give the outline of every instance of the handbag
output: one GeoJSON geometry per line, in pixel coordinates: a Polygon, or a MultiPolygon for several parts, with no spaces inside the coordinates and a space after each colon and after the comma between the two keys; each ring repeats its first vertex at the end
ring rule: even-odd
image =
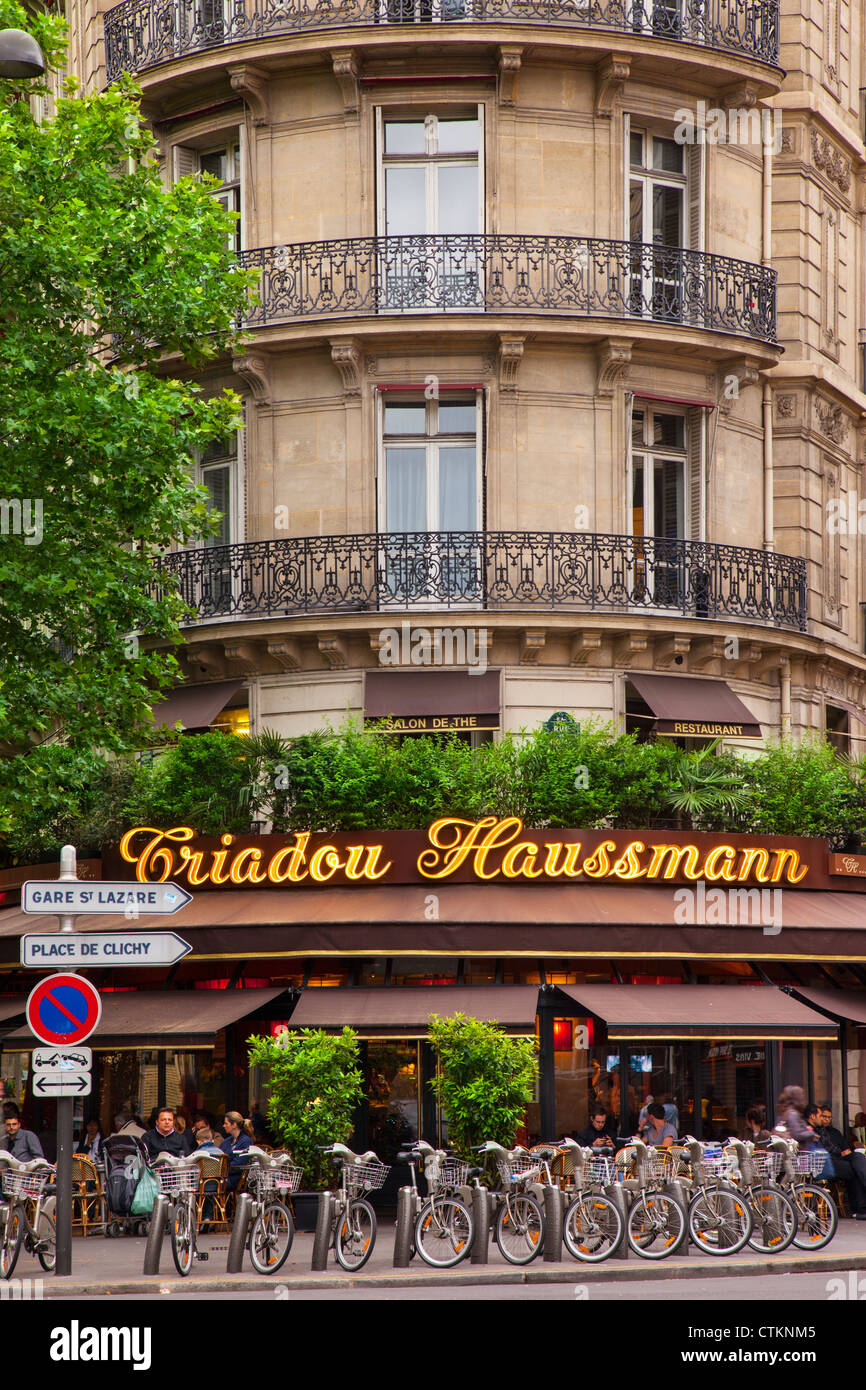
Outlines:
{"type": "Polygon", "coordinates": [[[154,1202],[160,1191],[160,1187],[158,1177],[152,1170],[145,1166],[137,1183],[130,1208],[132,1215],[141,1216],[149,1216],[153,1209],[154,1202]]]}

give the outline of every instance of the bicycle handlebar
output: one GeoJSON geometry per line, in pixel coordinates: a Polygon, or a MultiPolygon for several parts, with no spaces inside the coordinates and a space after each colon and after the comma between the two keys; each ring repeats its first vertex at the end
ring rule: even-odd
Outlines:
{"type": "Polygon", "coordinates": [[[177,1169],[198,1162],[202,1162],[213,1158],[215,1154],[199,1150],[190,1154],[177,1156],[161,1151],[152,1161],[152,1166],[162,1165],[177,1169]]]}
{"type": "Polygon", "coordinates": [[[35,1173],[47,1170],[54,1172],[55,1166],[44,1158],[36,1158],[26,1161],[20,1160],[7,1151],[0,1151],[0,1163],[8,1163],[17,1171],[23,1173],[35,1173]]]}

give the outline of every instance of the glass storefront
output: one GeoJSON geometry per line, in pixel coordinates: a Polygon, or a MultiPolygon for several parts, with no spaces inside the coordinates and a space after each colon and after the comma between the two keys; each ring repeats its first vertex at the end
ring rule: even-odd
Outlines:
{"type": "Polygon", "coordinates": [[[385,1163],[393,1163],[400,1148],[419,1137],[420,1079],[421,1075],[420,1043],[412,1041],[371,1041],[366,1044],[366,1093],[369,1099],[368,1143],[385,1163]]]}

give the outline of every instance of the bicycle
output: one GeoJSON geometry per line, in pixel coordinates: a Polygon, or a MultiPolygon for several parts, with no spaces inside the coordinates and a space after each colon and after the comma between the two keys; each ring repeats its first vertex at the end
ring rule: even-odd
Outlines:
{"type": "Polygon", "coordinates": [[[470,1169],[468,1164],[442,1150],[435,1150],[427,1141],[417,1140],[408,1150],[398,1153],[396,1161],[409,1163],[412,1189],[412,1210],[414,1214],[414,1249],[428,1265],[441,1268],[453,1267],[467,1256],[471,1248],[474,1235],[474,1218],[470,1208],[456,1190],[469,1181],[470,1169]],[[416,1168],[419,1161],[423,1161],[425,1178],[428,1186],[428,1196],[423,1200],[417,1189],[416,1168]]]}
{"type": "Polygon", "coordinates": [[[375,1212],[366,1198],[367,1193],[382,1187],[391,1167],[382,1163],[372,1150],[357,1156],[342,1143],[323,1147],[341,1167],[340,1189],[335,1198],[332,1241],[337,1261],[347,1272],[359,1271],[371,1256],[375,1243],[377,1227],[375,1212]]]}
{"type": "Polygon", "coordinates": [[[171,1249],[175,1267],[181,1276],[188,1275],[195,1260],[207,1261],[208,1253],[196,1249],[197,1226],[196,1215],[196,1199],[200,1184],[199,1162],[207,1159],[211,1156],[203,1151],[189,1155],[175,1156],[165,1153],[158,1154],[152,1165],[160,1183],[160,1191],[171,1198],[171,1249]]]}
{"type": "Polygon", "coordinates": [[[662,1191],[663,1184],[674,1176],[673,1157],[668,1150],[650,1148],[636,1137],[616,1155],[615,1163],[622,1173],[622,1186],[635,1195],[629,1210],[626,1226],[626,1234],[629,1247],[642,1258],[659,1260],[675,1253],[686,1237],[688,1222],[686,1208],[672,1195],[662,1191]],[[633,1174],[626,1174],[627,1165],[633,1168],[633,1174]]]}
{"type": "Polygon", "coordinates": [[[273,1274],[282,1267],[291,1250],[295,1232],[294,1214],[291,1203],[291,1193],[299,1189],[304,1171],[295,1165],[287,1153],[269,1155],[252,1145],[248,1150],[247,1189],[253,1200],[253,1211],[248,1241],[249,1254],[254,1269],[261,1274],[273,1274]]]}
{"type": "Polygon", "coordinates": [[[747,1196],[743,1196],[733,1182],[734,1160],[725,1154],[711,1155],[706,1152],[706,1146],[688,1135],[684,1144],[672,1146],[673,1156],[683,1158],[690,1167],[693,1194],[688,1206],[688,1223],[691,1240],[704,1252],[714,1255],[727,1255],[737,1253],[746,1245],[752,1235],[755,1220],[747,1196]]]}
{"type": "Polygon", "coordinates": [[[749,1246],[760,1253],[778,1253],[786,1249],[795,1240],[798,1227],[798,1215],[795,1203],[776,1181],[786,1142],[780,1139],[771,1140],[766,1150],[757,1150],[752,1142],[729,1138],[723,1154],[731,1161],[733,1179],[741,1183],[753,1217],[753,1231],[749,1238],[749,1246]]]}
{"type": "Polygon", "coordinates": [[[553,1185],[548,1164],[544,1158],[531,1156],[521,1145],[509,1151],[492,1140],[479,1147],[478,1153],[494,1155],[502,1184],[502,1199],[498,1208],[495,1224],[495,1239],[502,1255],[511,1264],[526,1265],[536,1258],[543,1248],[545,1229],[543,1209],[537,1197],[527,1190],[530,1183],[545,1179],[548,1185],[553,1185]]]}
{"type": "Polygon", "coordinates": [[[7,1152],[0,1152],[4,1202],[0,1209],[0,1278],[9,1279],[13,1274],[22,1246],[31,1254],[35,1254],[43,1270],[49,1272],[54,1270],[56,1262],[56,1231],[54,1219],[54,1196],[46,1196],[46,1188],[56,1170],[47,1160],[38,1158],[23,1162],[7,1152]],[[34,1203],[33,1220],[28,1214],[29,1203],[34,1203]]]}
{"type": "Polygon", "coordinates": [[[798,1249],[820,1249],[828,1245],[836,1233],[839,1219],[837,1206],[829,1191],[808,1179],[817,1177],[826,1163],[825,1154],[799,1150],[796,1141],[778,1140],[784,1147],[780,1185],[789,1195],[796,1209],[798,1226],[793,1240],[798,1249]]]}
{"type": "Polygon", "coordinates": [[[563,1238],[567,1249],[575,1259],[590,1263],[600,1263],[609,1257],[619,1245],[623,1234],[623,1218],[616,1204],[602,1190],[615,1180],[615,1166],[613,1158],[600,1155],[591,1148],[579,1146],[572,1138],[564,1138],[559,1147],[572,1155],[575,1195],[565,1212],[563,1223],[563,1238]]]}

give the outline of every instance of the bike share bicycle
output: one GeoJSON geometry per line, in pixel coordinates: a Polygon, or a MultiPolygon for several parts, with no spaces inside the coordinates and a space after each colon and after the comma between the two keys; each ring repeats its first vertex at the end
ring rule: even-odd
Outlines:
{"type": "Polygon", "coordinates": [[[491,1140],[478,1148],[480,1155],[494,1155],[502,1186],[494,1229],[496,1242],[504,1258],[511,1264],[526,1265],[536,1258],[544,1248],[545,1220],[541,1201],[529,1187],[542,1183],[553,1185],[549,1167],[545,1158],[530,1154],[522,1145],[509,1150],[491,1140]]]}
{"type": "Polygon", "coordinates": [[[0,1210],[0,1279],[11,1279],[22,1247],[29,1253],[35,1254],[43,1270],[49,1272],[54,1270],[56,1262],[56,1229],[54,1219],[55,1197],[46,1193],[49,1182],[55,1175],[56,1169],[42,1157],[23,1162],[7,1152],[0,1152],[3,1200],[0,1210]],[[34,1206],[32,1222],[27,1209],[32,1202],[34,1206]]]}
{"type": "Polygon", "coordinates": [[[269,1155],[255,1146],[248,1148],[247,1189],[254,1201],[248,1244],[251,1262],[255,1270],[262,1274],[273,1274],[282,1267],[291,1250],[295,1232],[295,1224],[290,1195],[299,1189],[304,1171],[295,1165],[287,1152],[269,1155]]]}
{"type": "Polygon", "coordinates": [[[200,1185],[199,1162],[209,1159],[210,1153],[200,1151],[190,1155],[174,1156],[164,1152],[157,1155],[153,1167],[160,1184],[160,1191],[171,1199],[171,1250],[176,1269],[181,1276],[188,1275],[195,1260],[206,1261],[209,1254],[196,1249],[197,1230],[196,1203],[200,1185]]]}
{"type": "Polygon", "coordinates": [[[323,1152],[329,1153],[334,1161],[341,1164],[340,1190],[334,1196],[334,1206],[328,1244],[333,1246],[337,1262],[349,1272],[359,1271],[371,1256],[375,1244],[377,1225],[375,1213],[365,1194],[382,1187],[390,1170],[390,1166],[382,1164],[372,1150],[358,1156],[341,1143],[323,1146],[323,1152]]]}
{"type": "Polygon", "coordinates": [[[408,1150],[398,1153],[396,1161],[409,1163],[413,1199],[411,1205],[413,1240],[407,1253],[409,1258],[417,1251],[426,1264],[441,1268],[453,1267],[469,1254],[474,1236],[474,1219],[470,1208],[457,1191],[469,1181],[470,1169],[468,1164],[442,1150],[435,1150],[427,1141],[417,1140],[408,1150]],[[419,1162],[423,1162],[424,1175],[428,1188],[428,1196],[424,1200],[417,1190],[416,1169],[419,1162]]]}

